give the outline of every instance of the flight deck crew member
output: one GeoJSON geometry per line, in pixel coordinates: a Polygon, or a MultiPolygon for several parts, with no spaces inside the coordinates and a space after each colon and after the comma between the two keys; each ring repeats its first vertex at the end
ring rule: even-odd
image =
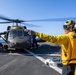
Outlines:
{"type": "Polygon", "coordinates": [[[35,49],[35,45],[37,49],[38,47],[36,39],[36,35],[33,35],[31,36],[32,40],[32,45],[33,49],[35,49]]]}
{"type": "Polygon", "coordinates": [[[61,44],[61,49],[62,49],[61,53],[62,65],[63,63],[62,75],[75,75],[74,72],[75,74],[76,60],[76,32],[75,34],[76,31],[74,31],[75,29],[74,30],[75,22],[72,20],[67,20],[63,26],[65,33],[60,35],[55,36],[46,34],[40,32],[36,32],[32,30],[25,30],[31,35],[35,35],[46,41],[51,42],[57,44],[61,44]]]}

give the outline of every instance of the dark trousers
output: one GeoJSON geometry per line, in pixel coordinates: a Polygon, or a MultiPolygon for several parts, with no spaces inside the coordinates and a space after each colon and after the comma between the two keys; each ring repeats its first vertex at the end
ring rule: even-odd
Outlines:
{"type": "Polygon", "coordinates": [[[36,40],[33,40],[33,44],[32,45],[34,50],[36,45],[36,48],[38,48],[38,45],[36,40]]]}
{"type": "Polygon", "coordinates": [[[76,64],[71,64],[67,65],[63,65],[62,74],[63,75],[74,75],[76,64]]]}

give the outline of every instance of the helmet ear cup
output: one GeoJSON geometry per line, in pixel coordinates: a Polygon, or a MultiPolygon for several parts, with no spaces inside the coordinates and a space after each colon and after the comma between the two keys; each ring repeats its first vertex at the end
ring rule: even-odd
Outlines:
{"type": "Polygon", "coordinates": [[[73,32],[74,30],[76,33],[76,23],[73,28],[73,32]]]}
{"type": "Polygon", "coordinates": [[[73,31],[74,29],[74,25],[71,25],[70,29],[73,31]]]}
{"type": "Polygon", "coordinates": [[[75,23],[75,21],[71,20],[70,30],[71,29],[73,31],[75,23]]]}

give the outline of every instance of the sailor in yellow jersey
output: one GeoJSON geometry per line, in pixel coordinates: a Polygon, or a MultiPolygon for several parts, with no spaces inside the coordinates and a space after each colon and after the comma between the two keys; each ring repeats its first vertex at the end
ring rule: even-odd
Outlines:
{"type": "Polygon", "coordinates": [[[29,29],[25,30],[25,31],[29,33],[31,35],[35,35],[46,41],[51,42],[57,44],[61,44],[61,51],[62,49],[61,53],[61,57],[63,65],[62,75],[75,75],[75,71],[76,59],[76,28],[75,21],[71,20],[67,20],[63,26],[65,33],[66,34],[63,34],[56,36],[51,35],[42,33],[40,32],[36,32],[32,30],[27,30],[29,29]]]}

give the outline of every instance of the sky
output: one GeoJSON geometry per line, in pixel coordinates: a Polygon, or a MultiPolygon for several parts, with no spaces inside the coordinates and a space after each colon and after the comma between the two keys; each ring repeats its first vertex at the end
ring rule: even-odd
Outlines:
{"type": "MultiPolygon", "coordinates": [[[[37,21],[31,22],[24,22],[26,23],[36,25],[36,26],[37,27],[33,26],[26,25],[28,29],[29,29],[40,32],[53,35],[58,35],[64,33],[63,26],[63,25],[66,21],[67,19],[68,21],[68,17],[76,17],[76,0],[0,0],[0,15],[11,19],[18,19],[27,21],[28,20],[35,20],[48,19],[52,19],[56,18],[54,19],[58,18],[59,19],[60,17],[60,21],[55,21],[57,20],[53,21],[39,21],[35,22],[37,21]],[[62,18],[64,18],[63,22],[62,19],[62,18]]],[[[11,24],[0,24],[0,32],[6,31],[8,25],[13,25],[11,24]]],[[[1,19],[0,22],[2,21],[1,19]]],[[[74,20],[76,20],[75,18],[74,20]]]]}

